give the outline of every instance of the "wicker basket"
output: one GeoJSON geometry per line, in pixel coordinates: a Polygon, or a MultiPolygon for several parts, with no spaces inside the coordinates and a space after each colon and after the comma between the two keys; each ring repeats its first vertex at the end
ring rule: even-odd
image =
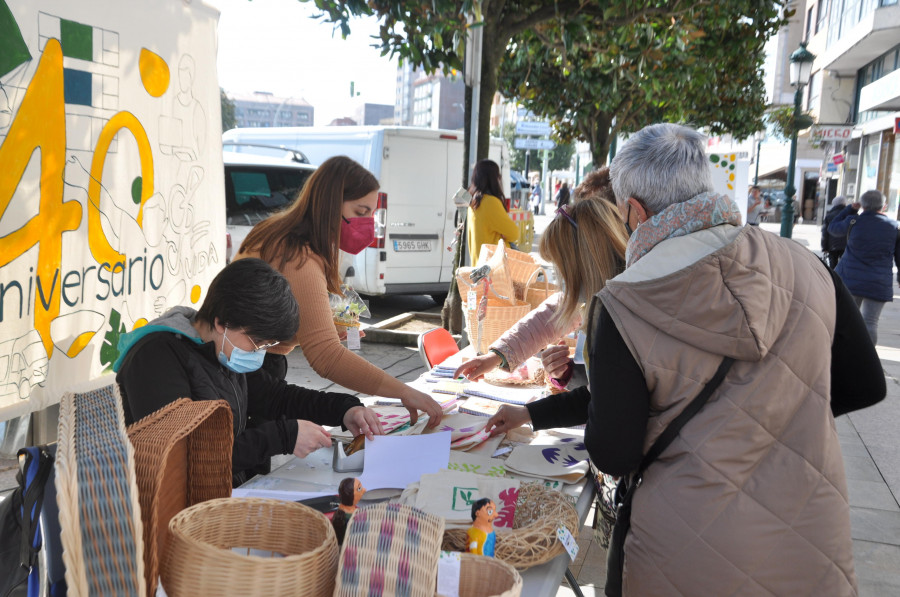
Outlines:
{"type": "Polygon", "coordinates": [[[162,582],[166,593],[172,597],[204,595],[278,596],[331,597],[337,573],[338,547],[332,525],[324,515],[299,503],[257,498],[224,498],[207,501],[188,508],[173,516],[169,526],[169,544],[162,567],[162,582]],[[266,557],[237,552],[252,549],[270,553],[275,557],[266,557]]]}
{"type": "Polygon", "coordinates": [[[207,500],[231,496],[232,413],[226,401],[194,401],[185,398],[175,401],[128,427],[128,436],[134,448],[136,473],[143,529],[145,573],[148,595],[155,595],[158,578],[159,564],[165,552],[168,525],[171,518],[184,508],[207,500]]]}
{"type": "Polygon", "coordinates": [[[142,526],[136,479],[133,449],[127,438],[121,401],[117,383],[85,393],[67,393],[61,398],[58,431],[59,439],[55,469],[62,553],[68,596],[116,595],[146,595],[142,526]]]}
{"type": "Polygon", "coordinates": [[[340,571],[334,595],[338,597],[362,597],[372,595],[404,595],[410,597],[433,597],[435,591],[440,544],[444,526],[444,518],[425,513],[413,507],[394,503],[383,503],[358,510],[352,517],[345,536],[340,561],[340,571]]]}
{"type": "Polygon", "coordinates": [[[530,305],[532,309],[536,309],[541,303],[559,290],[558,286],[549,282],[549,276],[542,266],[538,266],[533,272],[524,287],[523,298],[530,305]],[[544,278],[543,283],[538,281],[538,274],[542,272],[544,278]]]}
{"type": "Polygon", "coordinates": [[[517,597],[521,595],[523,582],[521,576],[514,567],[498,559],[466,553],[462,554],[459,591],[459,597],[517,597]]]}
{"type": "Polygon", "coordinates": [[[511,327],[531,311],[531,306],[524,301],[517,300],[514,305],[489,297],[486,314],[484,319],[480,341],[478,341],[478,325],[477,310],[471,310],[464,308],[468,336],[471,344],[475,345],[479,355],[487,352],[489,346],[511,327]]]}
{"type": "MultiPolygon", "coordinates": [[[[537,482],[522,484],[519,490],[513,530],[509,532],[497,533],[497,541],[495,549],[495,557],[521,571],[549,561],[566,550],[557,538],[556,531],[559,525],[564,525],[576,538],[578,534],[578,517],[570,498],[537,482]]],[[[445,532],[442,549],[454,551],[465,551],[467,540],[465,529],[450,529],[445,532]]]]}
{"type": "MultiPolygon", "coordinates": [[[[522,285],[526,284],[531,277],[534,271],[541,267],[530,254],[519,251],[505,246],[504,251],[506,255],[508,269],[513,282],[522,285]]],[[[482,257],[485,261],[489,260],[497,249],[498,245],[487,244],[489,245],[482,245],[481,254],[479,257],[479,263],[482,263],[482,257]]]]}

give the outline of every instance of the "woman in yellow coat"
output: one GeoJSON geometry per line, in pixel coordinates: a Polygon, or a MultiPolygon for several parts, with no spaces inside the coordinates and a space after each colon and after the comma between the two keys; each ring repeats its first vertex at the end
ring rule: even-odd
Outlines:
{"type": "Polygon", "coordinates": [[[510,218],[505,205],[500,169],[496,162],[487,159],[477,162],[473,170],[469,191],[472,197],[468,210],[468,245],[472,263],[477,262],[482,244],[496,244],[502,238],[507,244],[518,240],[519,234],[518,226],[510,218]]]}

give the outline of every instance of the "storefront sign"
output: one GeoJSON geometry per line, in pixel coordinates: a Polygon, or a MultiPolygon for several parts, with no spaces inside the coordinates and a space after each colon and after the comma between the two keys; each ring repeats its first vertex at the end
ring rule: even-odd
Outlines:
{"type": "Polygon", "coordinates": [[[826,125],[818,124],[811,127],[811,139],[818,142],[833,141],[848,141],[852,138],[853,126],[849,125],[826,125]]]}
{"type": "Polygon", "coordinates": [[[837,172],[837,165],[830,162],[826,164],[826,172],[829,173],[837,172]]]}
{"type": "Polygon", "coordinates": [[[843,163],[844,162],[844,158],[843,154],[837,154],[833,156],[832,161],[834,165],[839,165],[843,163]]]}

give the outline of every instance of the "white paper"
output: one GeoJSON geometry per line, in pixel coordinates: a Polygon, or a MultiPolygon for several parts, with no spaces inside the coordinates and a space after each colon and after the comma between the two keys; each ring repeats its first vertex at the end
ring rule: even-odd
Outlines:
{"type": "Polygon", "coordinates": [[[557,537],[563,545],[570,557],[571,561],[575,560],[579,550],[579,546],[570,531],[562,525],[559,525],[557,529],[557,537]]]}
{"type": "Polygon", "coordinates": [[[419,481],[422,474],[437,472],[448,466],[450,454],[451,432],[441,432],[425,435],[403,436],[378,436],[373,440],[367,439],[365,450],[366,454],[364,471],[359,478],[366,489],[395,488],[401,489],[412,483],[419,481]]]}
{"type": "Polygon", "coordinates": [[[361,350],[360,337],[360,331],[358,327],[349,327],[347,334],[347,342],[349,350],[361,350]]]}
{"type": "Polygon", "coordinates": [[[437,588],[436,592],[439,597],[459,597],[459,585],[461,570],[461,552],[455,552],[441,551],[438,563],[438,569],[437,588]]]}

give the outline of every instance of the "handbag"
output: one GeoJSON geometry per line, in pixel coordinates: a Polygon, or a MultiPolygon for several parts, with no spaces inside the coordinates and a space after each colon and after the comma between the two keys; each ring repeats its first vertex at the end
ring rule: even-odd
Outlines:
{"type": "Polygon", "coordinates": [[[607,577],[604,592],[609,597],[621,597],[622,588],[624,561],[624,543],[630,527],[631,506],[636,489],[641,485],[643,473],[648,467],[671,443],[685,424],[698,412],[721,383],[735,359],[728,357],[724,357],[713,377],[709,380],[701,391],[675,419],[666,428],[644,456],[638,468],[634,473],[622,477],[618,482],[615,493],[616,518],[607,554],[607,577]]]}

